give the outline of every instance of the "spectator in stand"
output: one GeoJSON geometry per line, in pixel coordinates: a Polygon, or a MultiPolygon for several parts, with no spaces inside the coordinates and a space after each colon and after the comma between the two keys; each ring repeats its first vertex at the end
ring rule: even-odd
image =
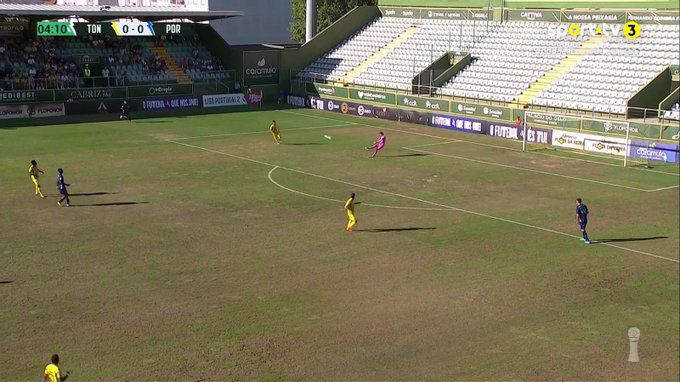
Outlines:
{"type": "Polygon", "coordinates": [[[235,93],[240,93],[241,91],[241,85],[239,81],[237,79],[234,84],[234,89],[235,93]]]}
{"type": "Polygon", "coordinates": [[[101,74],[103,78],[103,86],[107,86],[106,87],[110,86],[110,83],[109,78],[110,74],[109,70],[106,66],[102,69],[101,74]]]}
{"type": "Polygon", "coordinates": [[[29,71],[28,72],[28,87],[30,90],[34,90],[36,87],[35,76],[36,78],[37,72],[35,68],[36,67],[30,67],[29,71]]]}
{"type": "Polygon", "coordinates": [[[64,89],[68,88],[69,84],[67,83],[69,82],[68,77],[65,72],[60,75],[59,82],[59,87],[60,89],[64,89]]]}
{"type": "Polygon", "coordinates": [[[117,74],[115,78],[116,80],[116,86],[125,86],[125,78],[127,74],[124,70],[123,71],[117,74]]]}
{"type": "Polygon", "coordinates": [[[86,64],[83,70],[83,76],[85,81],[85,85],[86,87],[90,87],[93,86],[91,80],[91,71],[89,67],[89,64],[86,64]]]}
{"type": "Polygon", "coordinates": [[[17,71],[15,71],[12,75],[12,81],[15,85],[15,88],[18,89],[25,90],[27,86],[27,80],[25,76],[21,73],[17,71]]]}
{"type": "Polygon", "coordinates": [[[51,72],[48,77],[47,80],[47,84],[48,88],[53,88],[51,89],[57,88],[58,84],[58,80],[57,75],[53,72],[51,72]]]}
{"type": "Polygon", "coordinates": [[[522,123],[520,118],[519,115],[516,119],[515,124],[517,126],[521,126],[522,123]]]}

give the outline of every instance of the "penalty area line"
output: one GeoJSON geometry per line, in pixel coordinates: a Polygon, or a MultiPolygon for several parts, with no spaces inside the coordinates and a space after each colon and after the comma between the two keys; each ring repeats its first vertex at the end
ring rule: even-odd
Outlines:
{"type": "Polygon", "coordinates": [[[655,192],[660,191],[667,190],[680,187],[680,185],[676,185],[672,186],[659,188],[652,190],[648,191],[651,192],[655,192]]]}
{"type": "MultiPolygon", "coordinates": [[[[517,152],[523,152],[522,150],[510,147],[484,143],[461,139],[456,139],[421,133],[414,132],[368,124],[364,122],[359,125],[377,129],[381,129],[414,135],[434,138],[454,142],[466,143],[474,145],[502,149],[517,152]]],[[[625,168],[618,164],[572,157],[571,156],[559,155],[535,151],[526,151],[526,153],[583,162],[618,168],[625,168]]],[[[645,169],[632,167],[625,167],[626,169],[671,176],[680,177],[680,173],[673,173],[649,169],[645,169]]],[[[329,120],[339,122],[343,121],[338,119],[291,111],[287,110],[281,112],[324,120],[329,120]]],[[[601,157],[597,155],[579,152],[574,152],[575,154],[584,156],[601,157]]],[[[649,190],[646,192],[657,192],[668,188],[660,188],[662,189],[649,190]]]]}
{"type": "MultiPolygon", "coordinates": [[[[167,140],[167,142],[212,153],[263,165],[269,167],[276,168],[331,181],[379,193],[403,198],[409,200],[416,201],[448,210],[463,212],[472,215],[498,221],[521,226],[532,229],[572,238],[580,239],[580,237],[575,235],[543,227],[533,225],[512,220],[452,206],[411,196],[383,190],[321,175],[282,166],[246,157],[220,151],[186,143],[171,140],[167,140]]],[[[668,261],[680,264],[680,260],[666,257],[609,243],[598,242],[597,244],[619,249],[625,251],[668,261]]]]}
{"type": "Polygon", "coordinates": [[[411,147],[402,147],[403,149],[416,152],[449,158],[467,161],[506,168],[522,171],[531,172],[539,174],[563,178],[573,180],[588,182],[603,185],[645,192],[653,192],[658,190],[652,190],[639,188],[590,179],[560,174],[516,166],[486,161],[454,155],[444,154],[431,151],[418,149],[411,147]]]}

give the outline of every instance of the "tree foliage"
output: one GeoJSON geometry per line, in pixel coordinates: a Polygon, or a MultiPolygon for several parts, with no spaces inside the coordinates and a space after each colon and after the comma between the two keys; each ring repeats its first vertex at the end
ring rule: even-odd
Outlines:
{"type": "MultiPolygon", "coordinates": [[[[317,0],[317,33],[326,28],[356,6],[365,5],[376,5],[377,0],[317,0]]],[[[301,42],[305,41],[306,28],[305,24],[306,20],[306,0],[291,0],[292,8],[292,13],[293,19],[291,23],[291,32],[294,40],[301,42]]]]}

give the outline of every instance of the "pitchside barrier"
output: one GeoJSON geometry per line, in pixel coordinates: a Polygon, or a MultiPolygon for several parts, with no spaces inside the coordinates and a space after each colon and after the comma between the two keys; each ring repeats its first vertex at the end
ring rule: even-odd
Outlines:
{"type": "MultiPolygon", "coordinates": [[[[225,108],[250,106],[251,107],[261,107],[264,100],[261,92],[252,92],[247,94],[241,93],[197,94],[150,97],[138,99],[132,99],[128,101],[129,109],[131,113],[143,112],[147,114],[158,112],[178,111],[185,114],[197,113],[201,110],[214,108],[219,112],[225,108]]],[[[103,119],[117,119],[123,100],[117,99],[105,99],[101,100],[86,100],[59,102],[0,105],[0,120],[7,120],[36,119],[34,124],[46,124],[55,122],[55,119],[47,119],[47,117],[64,117],[80,115],[102,115],[103,119]]]]}
{"type": "MultiPolygon", "coordinates": [[[[632,140],[634,132],[636,137],[641,135],[638,127],[627,121],[620,121],[590,119],[581,121],[580,128],[576,131],[553,129],[552,140],[553,147],[604,154],[621,158],[624,166],[652,161],[659,161],[667,163],[680,163],[679,156],[680,147],[676,144],[666,143],[655,140],[632,140]],[[617,137],[592,134],[591,131],[620,135],[617,137]],[[588,124],[584,124],[587,120],[588,124]]],[[[526,111],[523,125],[525,129],[553,122],[560,122],[564,124],[572,124],[575,128],[574,119],[559,115],[526,111]]],[[[678,141],[679,136],[669,136],[669,140],[678,141]]],[[[523,150],[526,150],[526,143],[523,143],[523,150]]]]}
{"type": "Polygon", "coordinates": [[[538,126],[528,122],[532,116],[531,112],[527,112],[529,117],[521,124],[498,122],[466,116],[455,115],[448,113],[428,112],[407,108],[402,108],[311,96],[303,97],[290,95],[287,102],[291,105],[363,117],[413,123],[473,134],[487,135],[522,142],[522,150],[527,150],[529,144],[601,154],[621,159],[625,167],[632,163],[643,163],[649,161],[657,161],[676,164],[680,163],[680,147],[676,144],[630,138],[630,126],[617,125],[616,129],[624,129],[626,136],[618,137],[538,126]]]}
{"type": "Polygon", "coordinates": [[[41,103],[12,105],[0,105],[0,120],[8,119],[39,118],[65,116],[65,104],[62,102],[51,102],[49,103],[41,103]]]}
{"type": "Polygon", "coordinates": [[[416,96],[402,93],[387,89],[370,89],[347,87],[311,82],[293,82],[291,88],[291,94],[318,96],[324,98],[333,98],[344,101],[379,104],[399,108],[407,108],[429,112],[437,112],[467,116],[472,118],[494,120],[513,124],[517,117],[530,123],[530,126],[556,129],[623,138],[627,135],[633,138],[671,143],[677,143],[680,136],[680,123],[672,123],[658,124],[639,122],[631,122],[620,120],[537,111],[526,112],[522,110],[499,105],[489,105],[476,103],[471,100],[462,100],[416,96]]]}

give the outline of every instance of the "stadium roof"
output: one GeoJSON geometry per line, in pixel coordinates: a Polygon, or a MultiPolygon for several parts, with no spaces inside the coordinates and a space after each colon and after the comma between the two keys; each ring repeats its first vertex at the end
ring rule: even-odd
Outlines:
{"type": "Polygon", "coordinates": [[[37,19],[64,18],[74,16],[91,21],[101,21],[122,18],[133,18],[145,21],[157,21],[177,19],[186,19],[197,22],[241,16],[245,13],[238,11],[196,11],[175,7],[147,7],[141,8],[132,6],[71,6],[42,4],[38,5],[16,4],[4,4],[0,3],[0,15],[22,16],[37,19]]]}

